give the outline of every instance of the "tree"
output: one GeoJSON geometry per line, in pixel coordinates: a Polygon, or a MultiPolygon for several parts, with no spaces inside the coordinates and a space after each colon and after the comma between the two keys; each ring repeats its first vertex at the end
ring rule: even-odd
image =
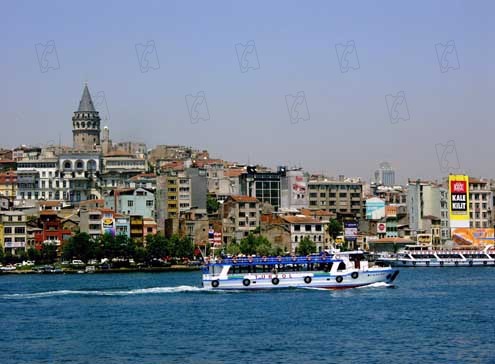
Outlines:
{"type": "Polygon", "coordinates": [[[228,243],[227,250],[227,254],[234,255],[239,255],[241,251],[239,244],[233,242],[229,244],[228,243]]]}
{"type": "Polygon", "coordinates": [[[272,255],[273,254],[273,250],[271,244],[265,237],[259,236],[257,237],[256,238],[256,251],[257,255],[264,256],[272,255]]]}
{"type": "Polygon", "coordinates": [[[218,211],[218,210],[221,204],[217,201],[218,200],[210,195],[208,195],[207,198],[207,212],[208,214],[212,214],[218,211]]]}
{"type": "Polygon", "coordinates": [[[307,237],[304,237],[299,243],[299,245],[296,250],[297,254],[302,255],[308,255],[316,252],[316,244],[307,237]]]}
{"type": "Polygon", "coordinates": [[[94,240],[86,233],[78,233],[69,239],[69,240],[64,246],[63,253],[63,257],[68,260],[79,259],[85,262],[95,257],[96,249],[96,245],[94,240]]]}
{"type": "Polygon", "coordinates": [[[42,263],[49,264],[53,263],[57,258],[57,246],[54,244],[43,244],[40,254],[40,258],[42,262],[42,263]]]}
{"type": "Polygon", "coordinates": [[[165,237],[160,234],[154,235],[156,236],[149,235],[146,237],[148,258],[151,260],[156,259],[162,259],[171,254],[171,251],[169,243],[165,237]]]}
{"type": "Polygon", "coordinates": [[[243,254],[254,254],[256,253],[257,241],[256,237],[252,234],[251,233],[246,237],[242,239],[241,240],[240,245],[240,249],[243,254]]]}
{"type": "Polygon", "coordinates": [[[341,234],[343,229],[341,222],[335,219],[331,219],[329,222],[328,227],[328,232],[334,241],[335,240],[337,236],[341,234]]]}
{"type": "Polygon", "coordinates": [[[38,262],[41,260],[41,252],[34,248],[29,248],[27,251],[27,255],[29,260],[31,261],[38,262]]]}
{"type": "Polygon", "coordinates": [[[5,255],[3,249],[0,248],[0,263],[3,263],[1,264],[5,263],[5,255]]]}
{"type": "Polygon", "coordinates": [[[194,250],[194,245],[192,241],[189,237],[179,238],[175,245],[174,250],[175,256],[179,258],[190,258],[193,256],[194,250]]]}

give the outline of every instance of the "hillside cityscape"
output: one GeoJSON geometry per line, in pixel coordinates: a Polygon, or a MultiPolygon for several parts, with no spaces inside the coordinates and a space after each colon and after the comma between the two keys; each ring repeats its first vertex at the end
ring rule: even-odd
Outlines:
{"type": "MultiPolygon", "coordinates": [[[[2,259],[12,262],[40,256],[43,251],[50,251],[51,258],[92,258],[73,250],[75,236],[94,241],[111,240],[113,244],[131,246],[131,251],[174,241],[176,249],[159,249],[152,257],[173,255],[195,259],[204,254],[257,253],[263,255],[319,252],[336,247],[354,249],[385,250],[409,243],[419,243],[445,247],[454,243],[476,245],[479,234],[492,235],[495,181],[469,177],[469,228],[454,232],[449,215],[449,199],[448,176],[442,181],[432,181],[410,178],[405,186],[396,184],[394,170],[388,162],[379,163],[371,181],[339,175],[335,177],[308,173],[303,167],[280,166],[275,170],[256,164],[247,165],[211,157],[208,151],[177,145],[159,145],[149,150],[144,143],[133,141],[113,143],[109,128],[104,126],[86,83],[78,108],[72,115],[73,145],[22,146],[0,150],[0,238],[2,259]]],[[[112,256],[126,255],[120,251],[112,256]]]]}

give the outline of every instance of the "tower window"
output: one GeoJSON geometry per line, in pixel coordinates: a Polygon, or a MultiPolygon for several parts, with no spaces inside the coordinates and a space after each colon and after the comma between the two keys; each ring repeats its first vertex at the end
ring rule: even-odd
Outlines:
{"type": "Polygon", "coordinates": [[[82,128],[85,128],[85,122],[82,122],[81,124],[82,128]]]}

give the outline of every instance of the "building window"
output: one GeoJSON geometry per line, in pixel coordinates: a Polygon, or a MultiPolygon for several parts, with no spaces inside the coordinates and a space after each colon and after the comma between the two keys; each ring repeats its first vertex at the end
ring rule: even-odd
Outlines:
{"type": "Polygon", "coordinates": [[[311,225],[307,224],[306,226],[305,224],[305,231],[307,232],[311,231],[311,225]]]}
{"type": "Polygon", "coordinates": [[[23,227],[15,227],[15,234],[24,234],[25,232],[25,228],[23,227]]]}
{"type": "Polygon", "coordinates": [[[4,234],[11,234],[12,232],[12,228],[10,227],[4,227],[4,234]]]}
{"type": "Polygon", "coordinates": [[[147,200],[146,202],[146,206],[148,207],[152,207],[154,203],[154,201],[152,200],[147,200]]]}
{"type": "Polygon", "coordinates": [[[135,201],[129,200],[128,203],[128,207],[133,207],[133,202],[135,201]]]}
{"type": "Polygon", "coordinates": [[[300,231],[301,229],[300,230],[300,225],[294,225],[294,231],[300,231]]]}

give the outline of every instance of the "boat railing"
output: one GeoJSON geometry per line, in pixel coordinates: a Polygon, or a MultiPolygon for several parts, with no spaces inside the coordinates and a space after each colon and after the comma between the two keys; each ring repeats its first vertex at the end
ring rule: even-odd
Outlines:
{"type": "Polygon", "coordinates": [[[292,264],[321,264],[337,262],[342,262],[343,260],[338,255],[334,256],[316,256],[310,255],[308,256],[297,256],[259,257],[237,257],[212,259],[205,262],[209,264],[234,265],[238,266],[259,265],[276,265],[281,264],[285,265],[292,264]]]}

